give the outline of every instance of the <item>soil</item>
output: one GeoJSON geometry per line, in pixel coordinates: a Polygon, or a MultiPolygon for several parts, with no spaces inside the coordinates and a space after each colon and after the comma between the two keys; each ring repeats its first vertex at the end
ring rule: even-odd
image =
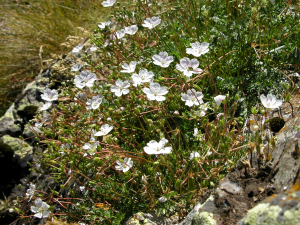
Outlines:
{"type": "Polygon", "coordinates": [[[278,192],[272,185],[269,180],[269,175],[271,168],[266,168],[262,170],[258,170],[257,168],[250,168],[247,160],[243,160],[227,177],[231,184],[236,185],[241,188],[237,193],[233,193],[230,189],[223,188],[216,191],[217,193],[215,201],[216,211],[219,216],[218,220],[218,224],[236,224],[239,220],[243,218],[249,209],[253,208],[257,203],[263,200],[267,197],[272,195],[278,193],[278,192]]]}
{"type": "MultiPolygon", "coordinates": [[[[207,209],[203,210],[214,213],[214,219],[218,220],[218,225],[228,225],[235,224],[245,216],[248,210],[249,210],[268,197],[279,193],[272,183],[272,178],[275,174],[271,167],[267,166],[258,166],[257,156],[253,153],[252,157],[248,156],[248,158],[241,160],[238,164],[226,177],[231,187],[226,187],[222,188],[222,180],[215,192],[216,193],[213,207],[210,206],[211,209],[207,209]]],[[[292,115],[292,109],[289,103],[283,103],[280,113],[276,111],[269,114],[269,118],[273,116],[281,116],[286,122],[295,118],[292,115]]],[[[293,114],[299,113],[300,103],[300,93],[295,93],[290,101],[293,106],[293,114]]],[[[203,203],[207,200],[211,193],[211,191],[202,196],[201,203],[203,203]]],[[[262,161],[259,165],[263,165],[262,161]]]]}

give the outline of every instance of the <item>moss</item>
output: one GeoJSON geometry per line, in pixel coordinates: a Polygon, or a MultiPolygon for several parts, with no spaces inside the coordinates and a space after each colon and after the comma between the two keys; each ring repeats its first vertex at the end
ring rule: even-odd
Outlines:
{"type": "Polygon", "coordinates": [[[274,117],[269,120],[271,130],[274,132],[278,132],[284,127],[285,123],[285,122],[282,118],[276,117],[274,117]]]}

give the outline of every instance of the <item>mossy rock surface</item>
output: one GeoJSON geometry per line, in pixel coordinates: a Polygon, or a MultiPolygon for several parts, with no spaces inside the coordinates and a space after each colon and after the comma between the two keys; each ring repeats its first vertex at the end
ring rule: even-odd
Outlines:
{"type": "Polygon", "coordinates": [[[27,162],[31,160],[32,158],[31,154],[33,149],[33,147],[29,145],[24,141],[18,138],[14,138],[8,135],[4,135],[0,140],[2,142],[10,146],[12,149],[15,155],[15,157],[22,168],[27,166],[27,162]]]}
{"type": "Polygon", "coordinates": [[[299,202],[300,192],[298,191],[292,192],[290,191],[285,193],[274,195],[266,199],[255,207],[248,211],[248,212],[244,219],[238,222],[238,225],[267,225],[265,224],[279,225],[283,224],[287,225],[291,225],[300,224],[300,215],[299,202]]]}
{"type": "Polygon", "coordinates": [[[196,213],[192,221],[192,225],[217,225],[217,221],[213,218],[213,214],[211,213],[206,212],[202,212],[200,213],[196,213]]]}

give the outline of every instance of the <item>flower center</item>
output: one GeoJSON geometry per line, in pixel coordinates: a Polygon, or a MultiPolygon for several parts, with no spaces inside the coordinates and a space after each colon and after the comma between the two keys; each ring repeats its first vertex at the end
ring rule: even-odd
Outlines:
{"type": "Polygon", "coordinates": [[[187,70],[189,72],[194,70],[192,67],[188,67],[187,70]]]}

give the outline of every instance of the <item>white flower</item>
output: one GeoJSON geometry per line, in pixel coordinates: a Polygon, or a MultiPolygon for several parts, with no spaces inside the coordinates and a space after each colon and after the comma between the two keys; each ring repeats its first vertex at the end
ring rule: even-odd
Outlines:
{"type": "Polygon", "coordinates": [[[35,212],[34,216],[41,219],[41,218],[45,218],[49,217],[50,213],[50,211],[48,210],[50,206],[46,203],[44,202],[39,198],[34,201],[35,205],[36,206],[31,206],[31,210],[34,214],[35,212]]]}
{"type": "Polygon", "coordinates": [[[116,34],[117,39],[120,39],[124,37],[126,33],[125,34],[125,29],[121,29],[121,30],[116,31],[115,35],[116,34]]]}
{"type": "Polygon", "coordinates": [[[119,80],[116,81],[115,86],[111,86],[110,90],[115,93],[116,96],[120,97],[121,95],[125,95],[129,93],[129,89],[127,89],[131,86],[130,85],[129,81],[124,81],[124,82],[119,79],[119,80]]]}
{"type": "Polygon", "coordinates": [[[168,53],[166,52],[161,52],[157,55],[155,55],[151,58],[155,61],[152,62],[156,65],[160,66],[164,68],[167,68],[174,59],[173,60],[173,56],[168,56],[168,53]]]}
{"type": "Polygon", "coordinates": [[[71,67],[71,71],[74,72],[80,71],[79,70],[83,67],[81,66],[84,66],[79,63],[76,64],[71,67]]]}
{"type": "Polygon", "coordinates": [[[98,26],[100,29],[104,29],[106,25],[107,26],[110,25],[111,22],[109,21],[105,22],[101,22],[98,26]]]}
{"type": "Polygon", "coordinates": [[[131,25],[133,26],[125,27],[125,33],[130,35],[134,35],[137,31],[138,29],[137,25],[131,25]]]}
{"type": "Polygon", "coordinates": [[[91,100],[90,98],[86,103],[87,106],[85,107],[89,110],[90,109],[97,109],[100,105],[102,101],[103,97],[103,95],[99,94],[101,95],[93,96],[91,100]]]}
{"type": "Polygon", "coordinates": [[[186,51],[187,54],[191,54],[195,56],[195,57],[199,57],[199,56],[208,52],[209,51],[208,46],[209,48],[209,43],[205,42],[204,42],[200,44],[199,42],[196,42],[191,44],[192,48],[187,48],[186,51]]]}
{"type": "Polygon", "coordinates": [[[109,45],[111,46],[112,44],[106,40],[104,44],[102,45],[105,47],[109,45]]]}
{"type": "MultiPolygon", "coordinates": [[[[65,143],[67,144],[62,144],[61,146],[61,150],[70,149],[74,146],[73,145],[69,143],[65,143]]],[[[67,154],[64,152],[66,151],[62,151],[58,152],[61,153],[63,155],[67,154]]]]}
{"type": "Polygon", "coordinates": [[[8,212],[9,211],[11,213],[15,210],[13,208],[9,208],[8,212]]]}
{"type": "Polygon", "coordinates": [[[144,148],[145,153],[150,154],[166,154],[171,153],[172,149],[172,147],[164,147],[167,142],[168,144],[168,140],[164,138],[162,138],[159,143],[157,141],[153,140],[152,140],[146,144],[148,145],[145,147],[144,148]]]}
{"type": "Polygon", "coordinates": [[[147,98],[150,100],[164,101],[166,99],[163,95],[167,94],[168,92],[167,87],[163,86],[162,88],[159,83],[150,83],[150,88],[143,88],[143,91],[146,95],[147,93],[147,98]]]}
{"type": "Polygon", "coordinates": [[[88,53],[96,51],[98,48],[99,47],[92,45],[94,46],[89,47],[86,51],[88,53]]]}
{"type": "Polygon", "coordinates": [[[194,89],[189,89],[187,92],[187,94],[182,94],[181,96],[181,100],[184,101],[185,101],[185,105],[190,106],[190,107],[194,105],[199,105],[203,103],[203,102],[202,98],[204,97],[202,92],[196,92],[196,90],[194,89]]]}
{"type": "Polygon", "coordinates": [[[105,0],[107,1],[103,1],[102,4],[104,7],[108,7],[113,6],[113,4],[117,1],[115,0],[105,0]]]}
{"type": "Polygon", "coordinates": [[[36,189],[36,186],[34,184],[30,184],[29,189],[27,189],[26,194],[26,196],[30,197],[29,198],[28,203],[30,201],[34,194],[36,189]]]}
{"type": "Polygon", "coordinates": [[[52,90],[48,88],[47,87],[44,91],[44,92],[41,96],[42,99],[46,101],[54,101],[58,99],[58,94],[57,90],[52,90]]]}
{"type": "Polygon", "coordinates": [[[109,124],[105,124],[101,126],[100,131],[97,132],[93,135],[96,136],[103,136],[108,134],[113,128],[114,127],[109,125],[109,124]]]}
{"type": "Polygon", "coordinates": [[[79,188],[82,193],[85,189],[85,186],[80,186],[79,188]]]}
{"type": "Polygon", "coordinates": [[[198,152],[194,151],[192,151],[190,155],[190,158],[188,159],[193,160],[191,159],[196,158],[200,157],[200,154],[198,152]]]}
{"type": "Polygon", "coordinates": [[[120,162],[119,159],[116,163],[119,165],[115,166],[116,170],[119,170],[124,172],[124,173],[128,171],[133,165],[133,160],[132,162],[131,158],[129,158],[125,157],[123,162],[120,162]]]}
{"type": "Polygon", "coordinates": [[[133,73],[135,70],[137,62],[135,61],[133,61],[129,63],[129,65],[126,63],[123,64],[122,67],[124,70],[119,71],[122,73],[133,73]]]}
{"type": "Polygon", "coordinates": [[[277,100],[275,95],[271,94],[268,94],[267,97],[263,94],[260,97],[261,101],[265,108],[270,109],[278,108],[278,107],[282,105],[283,101],[281,100],[277,100]]]}
{"type": "Polygon", "coordinates": [[[225,95],[219,95],[215,97],[214,98],[214,99],[217,105],[220,106],[222,102],[226,97],[225,95]]]}
{"type": "Polygon", "coordinates": [[[43,123],[36,122],[35,125],[35,127],[40,128],[43,126],[43,123]]]}
{"type": "Polygon", "coordinates": [[[82,49],[83,47],[83,46],[81,43],[72,49],[72,53],[70,54],[75,55],[77,56],[82,49]]]}
{"type": "Polygon", "coordinates": [[[50,108],[52,104],[52,102],[50,101],[46,101],[46,103],[42,106],[40,110],[43,111],[44,111],[50,108]]]}
{"type": "MultiPolygon", "coordinates": [[[[110,40],[112,41],[116,39],[117,38],[115,33],[111,33],[113,34],[110,34],[110,40]]],[[[108,51],[108,55],[110,56],[111,55],[108,51]]]]}
{"type": "Polygon", "coordinates": [[[184,75],[188,77],[189,79],[193,74],[197,74],[201,72],[202,72],[202,70],[198,68],[199,64],[199,61],[196,59],[194,59],[190,60],[190,59],[185,57],[185,58],[180,59],[180,64],[178,64],[176,65],[176,69],[184,73],[184,75]]]}
{"type": "Polygon", "coordinates": [[[208,103],[203,103],[205,104],[201,104],[199,107],[198,111],[195,112],[196,115],[200,117],[206,116],[205,115],[208,108],[208,103]]]}
{"type": "Polygon", "coordinates": [[[217,79],[220,79],[218,80],[224,81],[224,79],[222,77],[218,76],[217,75],[217,79]]]}
{"type": "Polygon", "coordinates": [[[162,203],[163,203],[167,201],[168,199],[167,198],[163,196],[164,197],[161,197],[157,200],[162,203]]]}
{"type": "Polygon", "coordinates": [[[81,75],[76,75],[74,80],[76,87],[81,88],[86,87],[84,86],[91,87],[92,87],[94,83],[95,80],[97,80],[96,74],[92,73],[91,73],[88,71],[83,71],[79,74],[81,75]]]}
{"type": "Polygon", "coordinates": [[[198,128],[194,128],[194,135],[193,133],[194,137],[197,137],[198,133],[198,128]]]}
{"type": "Polygon", "coordinates": [[[83,156],[85,156],[89,154],[90,155],[94,155],[96,152],[98,144],[98,142],[94,142],[93,141],[93,139],[90,139],[92,140],[90,141],[94,143],[86,143],[85,143],[83,147],[83,149],[87,150],[86,153],[85,152],[83,156]]]}
{"type": "Polygon", "coordinates": [[[155,17],[149,18],[145,18],[147,19],[143,21],[145,22],[141,25],[144,27],[148,27],[147,28],[151,29],[160,24],[161,20],[159,17],[153,16],[155,17]]]}
{"type": "Polygon", "coordinates": [[[147,72],[149,71],[146,69],[142,70],[141,71],[140,69],[139,74],[134,74],[131,76],[132,80],[133,86],[137,87],[137,85],[139,85],[143,83],[150,82],[151,82],[154,76],[154,73],[151,71],[147,72]]]}

